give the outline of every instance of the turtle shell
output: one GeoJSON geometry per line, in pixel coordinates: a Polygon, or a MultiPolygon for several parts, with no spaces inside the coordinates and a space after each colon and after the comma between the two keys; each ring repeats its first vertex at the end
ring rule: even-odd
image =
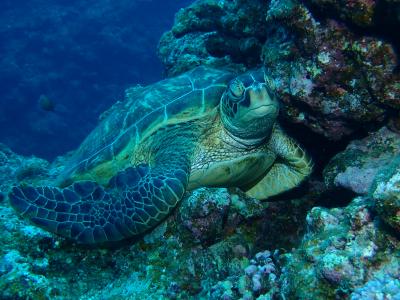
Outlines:
{"type": "Polygon", "coordinates": [[[142,88],[131,88],[126,91],[126,98],[123,102],[119,102],[112,107],[98,125],[82,143],[66,166],[64,171],[60,177],[58,184],[62,186],[66,185],[77,179],[88,179],[100,182],[99,177],[107,180],[114,175],[128,166],[130,162],[129,158],[141,142],[153,132],[171,123],[178,124],[200,118],[214,109],[219,103],[229,81],[235,75],[229,72],[203,67],[198,67],[175,78],[169,78],[142,88]]]}

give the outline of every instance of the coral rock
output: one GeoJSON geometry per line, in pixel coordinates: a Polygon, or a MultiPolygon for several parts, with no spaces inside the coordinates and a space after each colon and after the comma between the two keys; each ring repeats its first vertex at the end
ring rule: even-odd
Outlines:
{"type": "Polygon", "coordinates": [[[389,163],[392,161],[395,156],[400,155],[400,134],[391,131],[385,127],[376,132],[372,133],[367,137],[361,140],[357,140],[353,141],[347,146],[346,150],[336,155],[324,169],[324,176],[326,185],[330,188],[339,187],[349,189],[358,194],[368,194],[375,176],[389,163]]]}
{"type": "Polygon", "coordinates": [[[372,190],[371,195],[375,202],[376,207],[379,214],[384,221],[400,232],[400,155],[398,155],[391,163],[380,171],[375,180],[372,190]]]}

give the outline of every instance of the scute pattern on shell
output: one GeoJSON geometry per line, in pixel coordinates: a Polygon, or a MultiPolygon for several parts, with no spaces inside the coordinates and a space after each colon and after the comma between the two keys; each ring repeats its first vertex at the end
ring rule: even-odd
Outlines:
{"type": "MultiPolygon", "coordinates": [[[[132,150],[141,141],[144,134],[150,127],[156,124],[161,126],[174,122],[183,122],[204,115],[218,105],[222,94],[227,84],[234,74],[225,71],[202,67],[198,67],[180,76],[163,80],[147,87],[135,89],[122,103],[101,121],[100,125],[87,137],[75,153],[58,181],[63,182],[74,174],[82,174],[105,162],[110,161],[123,151],[132,150]]],[[[127,166],[117,166],[115,170],[122,168],[127,166]]]]}

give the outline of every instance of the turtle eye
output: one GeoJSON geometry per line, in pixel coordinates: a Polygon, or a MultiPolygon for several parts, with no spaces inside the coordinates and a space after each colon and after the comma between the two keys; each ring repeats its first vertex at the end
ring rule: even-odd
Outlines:
{"type": "Polygon", "coordinates": [[[243,84],[240,80],[236,79],[234,79],[229,85],[229,90],[231,97],[233,101],[238,101],[241,99],[242,99],[245,89],[244,85],[243,84]]]}

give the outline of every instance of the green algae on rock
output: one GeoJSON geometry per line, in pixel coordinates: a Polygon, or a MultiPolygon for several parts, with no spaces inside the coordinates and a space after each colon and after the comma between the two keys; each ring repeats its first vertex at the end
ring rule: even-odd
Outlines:
{"type": "Polygon", "coordinates": [[[398,154],[392,161],[381,169],[375,178],[375,181],[371,189],[371,197],[374,199],[376,208],[379,215],[385,222],[391,226],[400,234],[400,154],[398,154]]]}
{"type": "Polygon", "coordinates": [[[164,64],[168,76],[174,76],[182,73],[198,65],[203,65],[220,68],[242,71],[249,67],[256,67],[259,63],[259,57],[265,37],[266,25],[265,16],[266,18],[265,4],[261,1],[246,1],[242,0],[236,1],[201,0],[195,2],[190,6],[179,11],[176,16],[175,23],[171,30],[163,35],[160,41],[158,49],[159,56],[164,64]]]}
{"type": "Polygon", "coordinates": [[[388,281],[392,286],[399,287],[399,269],[395,269],[400,263],[399,240],[383,229],[374,217],[372,206],[369,200],[364,198],[355,198],[347,208],[326,209],[317,207],[313,208],[307,217],[307,221],[309,225],[309,232],[304,236],[302,244],[298,249],[281,256],[282,274],[280,278],[282,286],[282,291],[287,298],[304,299],[319,299],[350,298],[359,299],[357,295],[365,291],[370,295],[382,295],[389,298],[399,296],[399,288],[383,290],[377,285],[378,289],[374,291],[366,288],[374,278],[378,278],[390,270],[388,281]]]}

